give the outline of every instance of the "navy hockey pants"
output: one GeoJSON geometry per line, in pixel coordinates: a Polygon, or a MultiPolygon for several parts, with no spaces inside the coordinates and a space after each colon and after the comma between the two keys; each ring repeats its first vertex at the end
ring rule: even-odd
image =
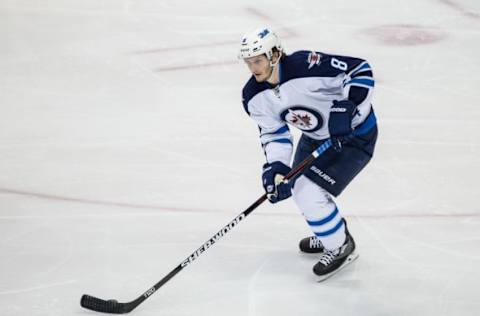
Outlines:
{"type": "MultiPolygon", "coordinates": [[[[354,129],[354,137],[345,144],[341,152],[337,152],[332,148],[330,148],[316,159],[312,163],[302,174],[334,196],[338,196],[361,170],[366,166],[373,156],[378,133],[375,116],[372,110],[366,121],[354,129]]],[[[315,140],[303,134],[298,143],[294,158],[293,166],[297,165],[307,157],[326,140],[315,140]]]]}

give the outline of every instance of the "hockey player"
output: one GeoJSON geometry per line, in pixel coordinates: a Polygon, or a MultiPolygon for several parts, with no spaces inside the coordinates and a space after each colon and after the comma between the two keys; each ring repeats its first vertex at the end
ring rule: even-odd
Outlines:
{"type": "Polygon", "coordinates": [[[359,58],[326,54],[314,51],[297,51],[287,56],[277,35],[269,28],[265,27],[246,34],[242,39],[239,56],[245,63],[252,75],[243,89],[243,103],[245,110],[259,127],[260,139],[266,158],[262,174],[263,185],[270,202],[276,203],[292,196],[314,234],[300,241],[300,251],[320,254],[319,261],[313,266],[313,272],[324,280],[357,258],[354,241],[347,228],[346,221],[341,215],[333,197],[337,197],[357,174],[367,165],[373,154],[377,137],[376,119],[371,104],[374,81],[371,68],[367,61],[359,58]],[[293,166],[297,165],[327,140],[331,139],[332,147],[311,163],[300,176],[287,182],[281,180],[291,169],[290,163],[293,152],[293,140],[288,126],[299,128],[302,133],[293,158],[293,166]]]}

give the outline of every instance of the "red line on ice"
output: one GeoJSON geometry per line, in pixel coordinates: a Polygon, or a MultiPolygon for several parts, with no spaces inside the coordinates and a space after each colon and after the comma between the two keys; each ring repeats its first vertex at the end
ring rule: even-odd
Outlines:
{"type": "MultiPolygon", "coordinates": [[[[169,212],[167,211],[196,213],[222,213],[222,210],[179,207],[174,207],[157,205],[153,205],[129,203],[109,201],[104,201],[64,196],[19,190],[15,189],[0,188],[0,194],[8,194],[22,196],[30,198],[37,198],[60,202],[68,202],[101,206],[109,206],[122,208],[141,209],[148,209],[169,212]]],[[[457,218],[480,217],[480,213],[460,213],[454,214],[428,213],[406,214],[397,213],[397,214],[388,213],[384,214],[349,214],[345,217],[376,218],[453,218],[457,218]]],[[[294,215],[281,212],[276,213],[268,212],[266,213],[258,212],[257,215],[271,216],[280,215],[294,215]]]]}
{"type": "Polygon", "coordinates": [[[154,49],[139,51],[131,53],[134,54],[140,54],[159,53],[173,51],[178,51],[190,49],[209,47],[216,46],[220,46],[237,44],[239,42],[237,41],[224,41],[222,42],[217,42],[198,44],[186,45],[182,46],[166,47],[154,49]]]}
{"type": "Polygon", "coordinates": [[[120,202],[108,201],[104,201],[64,196],[34,192],[12,189],[0,188],[0,193],[23,196],[33,198],[38,198],[48,200],[64,202],[69,202],[85,204],[104,206],[110,206],[124,208],[149,209],[164,211],[193,212],[215,212],[215,210],[206,210],[186,208],[172,207],[168,207],[156,205],[137,204],[120,202]]]}
{"type": "MultiPolygon", "coordinates": [[[[248,7],[244,9],[249,12],[249,13],[258,17],[263,20],[264,20],[273,27],[278,24],[271,17],[257,9],[250,7],[248,7]]],[[[276,30],[274,31],[280,31],[280,30],[286,33],[280,37],[286,38],[290,37],[295,36],[297,35],[295,31],[293,29],[286,27],[279,27],[274,29],[276,30]]]]}
{"type": "MultiPolygon", "coordinates": [[[[161,53],[175,51],[179,51],[191,49],[218,46],[233,45],[239,42],[237,41],[223,41],[219,42],[207,43],[187,45],[172,47],[166,47],[154,49],[139,51],[131,53],[133,54],[140,54],[161,53]]],[[[197,64],[192,64],[169,66],[160,67],[155,70],[156,72],[183,70],[198,68],[211,67],[215,67],[224,65],[228,65],[237,63],[239,61],[233,60],[218,62],[213,62],[197,64]]],[[[244,9],[249,13],[260,18],[269,24],[277,25],[270,16],[254,8],[248,7],[244,9]]],[[[281,37],[286,38],[292,37],[297,35],[293,29],[286,27],[279,27],[277,30],[284,33],[281,37]]]]}
{"type": "Polygon", "coordinates": [[[438,1],[459,12],[463,15],[469,17],[469,18],[480,19],[480,14],[466,9],[463,7],[458,3],[452,0],[440,0],[438,1]]]}
{"type": "Polygon", "coordinates": [[[167,71],[184,70],[198,68],[214,67],[219,66],[226,65],[237,64],[240,62],[237,60],[230,60],[228,61],[216,62],[206,63],[196,64],[180,65],[168,66],[160,67],[155,69],[155,72],[162,72],[167,71]]]}

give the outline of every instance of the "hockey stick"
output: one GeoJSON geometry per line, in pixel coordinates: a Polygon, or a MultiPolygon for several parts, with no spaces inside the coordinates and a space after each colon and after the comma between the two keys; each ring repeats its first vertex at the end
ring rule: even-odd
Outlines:
{"type": "MultiPolygon", "coordinates": [[[[133,301],[125,303],[121,303],[116,300],[105,300],[89,295],[83,295],[80,303],[82,307],[95,311],[114,314],[123,314],[128,313],[134,309],[149,297],[184,268],[195,260],[205,251],[209,248],[226,234],[241,221],[247,217],[247,216],[267,199],[267,194],[264,194],[259,198],[249,207],[224,227],[188,257],[184,260],[173,270],[157,283],[133,301]]],[[[310,155],[298,165],[291,170],[285,177],[283,181],[287,181],[298,175],[302,171],[316,158],[322,154],[332,146],[330,138],[320,146],[310,155]]]]}

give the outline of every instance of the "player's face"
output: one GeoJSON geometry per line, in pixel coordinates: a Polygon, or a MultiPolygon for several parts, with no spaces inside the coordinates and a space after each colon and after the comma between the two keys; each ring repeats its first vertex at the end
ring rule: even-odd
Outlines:
{"type": "Polygon", "coordinates": [[[259,55],[261,56],[257,56],[244,59],[245,62],[250,71],[254,76],[257,82],[261,82],[265,81],[270,77],[271,73],[271,68],[270,63],[266,56],[264,55],[259,55]]]}

